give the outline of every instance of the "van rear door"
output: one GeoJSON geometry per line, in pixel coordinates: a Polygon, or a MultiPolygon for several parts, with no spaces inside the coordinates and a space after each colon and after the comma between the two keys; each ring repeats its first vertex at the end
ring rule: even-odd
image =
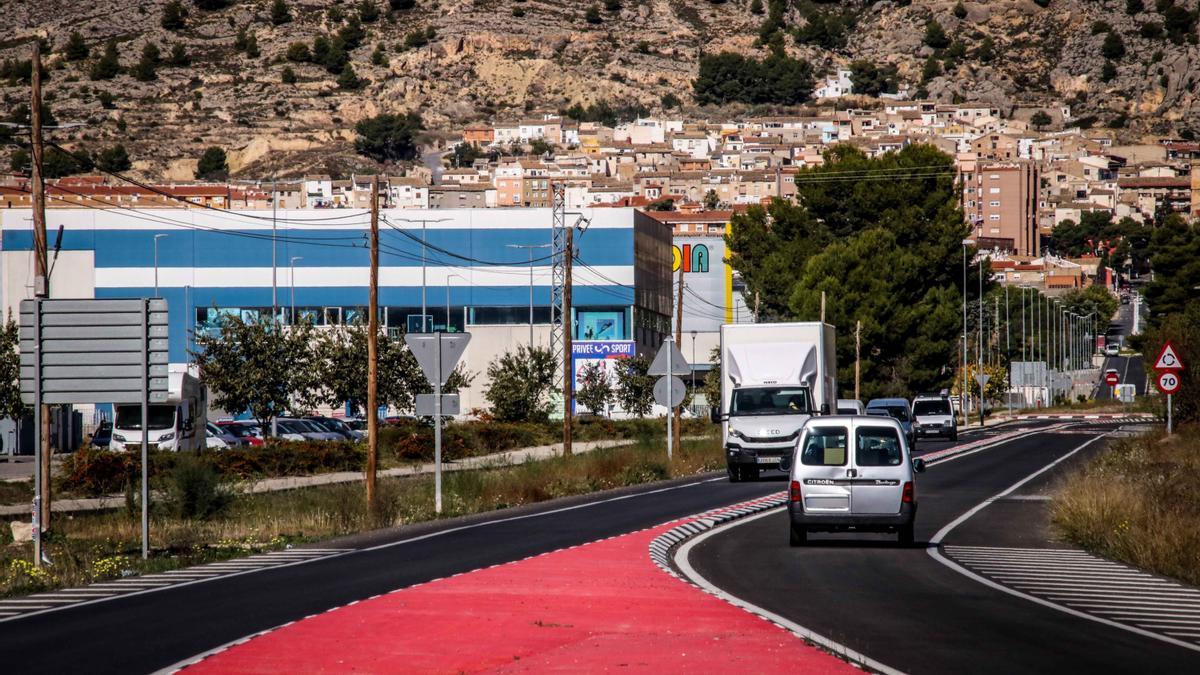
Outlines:
{"type": "Polygon", "coordinates": [[[795,480],[801,483],[804,500],[803,509],[810,513],[850,513],[852,499],[848,440],[849,430],[845,425],[810,426],[803,438],[795,471],[795,480]]]}
{"type": "Polygon", "coordinates": [[[853,467],[855,478],[852,488],[853,514],[895,514],[900,512],[904,481],[909,480],[909,468],[905,461],[906,454],[898,430],[890,425],[873,425],[868,423],[855,427],[854,438],[853,467]]]}

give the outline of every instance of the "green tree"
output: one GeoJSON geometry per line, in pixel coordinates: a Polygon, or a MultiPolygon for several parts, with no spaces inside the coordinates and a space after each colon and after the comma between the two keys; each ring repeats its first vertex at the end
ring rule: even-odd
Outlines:
{"type": "Polygon", "coordinates": [[[985,36],[980,42],[975,51],[975,58],[982,63],[990,63],[995,57],[994,42],[990,36],[985,36]]]}
{"type": "Polygon", "coordinates": [[[113,173],[126,171],[132,168],[132,163],[124,145],[119,143],[98,153],[95,159],[96,168],[100,169],[101,171],[113,173]]]}
{"type": "Polygon", "coordinates": [[[614,389],[604,364],[596,359],[582,367],[579,373],[579,385],[575,395],[576,401],[590,412],[598,415],[607,416],[607,412],[615,397],[614,389]]]}
{"type": "Polygon", "coordinates": [[[191,64],[191,59],[187,52],[185,46],[181,43],[177,43],[172,46],[170,53],[165,61],[167,65],[177,67],[185,67],[191,64]]]}
{"type": "Polygon", "coordinates": [[[622,6],[620,0],[604,0],[604,8],[607,12],[615,14],[620,12],[622,6]]]}
{"type": "Polygon", "coordinates": [[[70,35],[64,49],[64,55],[67,60],[72,61],[81,61],[87,59],[90,54],[90,51],[85,42],[83,37],[79,31],[73,31],[70,35]]]}
{"type": "Polygon", "coordinates": [[[289,8],[285,0],[274,0],[271,9],[271,23],[276,26],[282,25],[292,21],[292,16],[289,8]]]}
{"type": "Polygon", "coordinates": [[[56,147],[48,148],[43,156],[42,171],[45,178],[59,178],[71,175],[88,172],[94,168],[94,163],[86,149],[80,149],[70,152],[66,152],[56,147]]]}
{"type": "Polygon", "coordinates": [[[1112,26],[1105,21],[1101,20],[1095,20],[1091,26],[1091,34],[1095,35],[1112,32],[1112,26]]]}
{"type": "Polygon", "coordinates": [[[1052,123],[1052,120],[1048,113],[1043,110],[1038,110],[1030,117],[1030,123],[1039,130],[1047,126],[1052,123]]]}
{"type": "Polygon", "coordinates": [[[111,40],[106,43],[104,52],[100,59],[93,64],[90,75],[93,80],[106,80],[114,78],[121,70],[117,45],[115,40],[111,40]]]}
{"type": "Polygon", "coordinates": [[[585,13],[585,19],[587,23],[595,25],[603,22],[603,20],[599,7],[595,5],[590,5],[585,13]]]}
{"type": "MultiPolygon", "coordinates": [[[[315,343],[317,384],[311,389],[315,394],[314,400],[306,403],[309,409],[321,403],[333,407],[349,404],[352,411],[359,413],[370,413],[364,409],[367,398],[368,328],[359,321],[351,325],[321,332],[315,343]]],[[[430,388],[417,362],[401,340],[389,338],[381,327],[377,340],[377,401],[380,406],[393,406],[401,410],[412,410],[415,393],[423,393],[430,388]]]]}
{"type": "Polygon", "coordinates": [[[371,54],[370,61],[372,65],[380,67],[387,67],[390,62],[386,52],[382,43],[379,43],[371,54]]]}
{"type": "MultiPolygon", "coordinates": [[[[1184,375],[1182,387],[1172,398],[1172,412],[1175,423],[1200,421],[1200,385],[1195,380],[1194,364],[1200,363],[1200,292],[1192,290],[1191,300],[1178,310],[1161,315],[1155,307],[1155,321],[1146,336],[1146,346],[1143,350],[1146,372],[1150,371],[1165,342],[1170,342],[1184,364],[1194,369],[1184,375]]],[[[1156,282],[1160,274],[1156,271],[1156,282]]]]}
{"type": "Polygon", "coordinates": [[[29,152],[23,148],[16,148],[10,156],[9,165],[12,172],[26,174],[31,171],[31,157],[29,152]]]}
{"type": "Polygon", "coordinates": [[[152,42],[147,42],[142,51],[142,58],[156,65],[161,59],[161,51],[159,47],[152,42]]]}
{"type": "Polygon", "coordinates": [[[646,374],[651,363],[646,356],[637,356],[622,361],[616,371],[617,383],[615,397],[621,409],[640,418],[650,414],[653,404],[653,387],[657,378],[646,374]]]}
{"type": "Polygon", "coordinates": [[[895,93],[897,89],[897,72],[895,66],[888,65],[882,68],[867,60],[855,60],[850,65],[850,78],[855,94],[876,97],[883,93],[895,93]]]}
{"type": "Polygon", "coordinates": [[[940,23],[936,19],[932,19],[926,25],[925,35],[923,40],[926,45],[934,49],[942,49],[946,47],[950,44],[950,40],[940,23]]]}
{"type": "Polygon", "coordinates": [[[559,365],[549,349],[521,345],[515,352],[508,352],[489,364],[487,374],[490,380],[485,396],[491,407],[490,413],[500,421],[518,422],[525,421],[542,421],[548,418],[550,404],[549,397],[559,365]]]}
{"type": "Polygon", "coordinates": [[[347,23],[338,30],[336,37],[340,38],[344,50],[348,52],[352,51],[362,45],[362,43],[366,36],[366,31],[363,27],[359,18],[356,16],[350,19],[347,23]]]}
{"type": "Polygon", "coordinates": [[[1177,44],[1181,44],[1189,37],[1194,38],[1197,17],[1195,13],[1182,6],[1173,4],[1160,10],[1163,18],[1163,26],[1171,40],[1177,44]]]}
{"type": "Polygon", "coordinates": [[[1118,72],[1115,64],[1110,60],[1106,60],[1103,65],[1101,71],[1101,80],[1106,83],[1112,81],[1117,76],[1118,72]]]}
{"type": "Polygon", "coordinates": [[[247,37],[245,46],[243,50],[247,57],[252,58],[256,58],[260,56],[260,51],[258,46],[256,34],[254,32],[250,32],[247,37]]]}
{"type": "Polygon", "coordinates": [[[661,101],[664,110],[676,109],[680,107],[682,103],[681,99],[673,92],[668,92],[662,96],[661,101]]]}
{"type": "Polygon", "coordinates": [[[364,83],[357,75],[351,63],[346,63],[337,80],[338,87],[345,90],[356,90],[363,87],[364,83]]]}
{"type": "MultiPolygon", "coordinates": [[[[18,420],[24,414],[26,407],[21,400],[20,391],[20,381],[19,326],[10,313],[0,331],[0,419],[18,420]]],[[[12,448],[6,448],[11,454],[12,448]]]]}
{"type": "Polygon", "coordinates": [[[160,21],[160,25],[165,29],[175,31],[182,30],[185,26],[185,20],[187,13],[185,8],[180,0],[172,0],[164,5],[160,21]]]}
{"type": "Polygon", "coordinates": [[[1115,316],[1120,305],[1116,296],[1101,285],[1094,285],[1081,290],[1074,289],[1061,295],[1058,299],[1067,310],[1084,317],[1094,313],[1097,318],[1097,325],[1103,327],[1115,316]]]}
{"type": "Polygon", "coordinates": [[[464,142],[456,145],[449,157],[450,165],[454,168],[460,168],[470,166],[478,159],[485,156],[476,146],[464,142]]]}
{"type": "MultiPolygon", "coordinates": [[[[294,42],[289,45],[286,54],[286,59],[293,62],[308,62],[314,58],[307,45],[301,42],[294,42]]],[[[326,41],[326,48],[329,46],[326,41]]],[[[318,38],[319,40],[324,38],[318,38]]]]}
{"type": "Polygon", "coordinates": [[[1182,314],[1191,305],[1200,304],[1200,244],[1200,231],[1195,225],[1189,225],[1184,217],[1176,213],[1170,213],[1154,231],[1149,246],[1151,267],[1154,271],[1154,280],[1145,287],[1144,294],[1151,311],[1149,322],[1155,326],[1169,315],[1182,314]]]}
{"type": "Polygon", "coordinates": [[[1145,8],[1143,0],[1126,0],[1126,6],[1125,10],[1128,15],[1135,15],[1143,12],[1145,8]]]}
{"type": "Polygon", "coordinates": [[[197,180],[225,181],[229,175],[229,169],[226,152],[220,147],[213,146],[206,149],[199,160],[195,174],[197,180]]]}
{"type": "Polygon", "coordinates": [[[953,8],[953,15],[957,18],[961,20],[966,18],[968,14],[967,10],[961,0],[959,0],[953,8]]]}
{"type": "Polygon", "coordinates": [[[416,0],[389,0],[389,5],[393,10],[402,11],[413,9],[416,5],[416,0]]]}
{"type": "Polygon", "coordinates": [[[1108,32],[1101,47],[1101,55],[1110,60],[1120,60],[1126,53],[1126,49],[1122,39],[1118,33],[1114,32],[1108,32]]]}
{"type": "Polygon", "coordinates": [[[693,83],[694,96],[699,104],[725,104],[733,102],[756,103],[771,103],[785,105],[794,105],[805,102],[811,94],[813,80],[812,69],[807,61],[794,59],[785,55],[773,54],[761,61],[731,52],[724,52],[714,55],[701,56],[697,78],[693,83]]]}
{"type": "Polygon", "coordinates": [[[530,143],[530,150],[532,154],[539,156],[554,152],[556,146],[542,138],[535,138],[530,143]]]}
{"type": "Polygon", "coordinates": [[[210,11],[216,11],[224,8],[229,5],[231,0],[194,0],[195,5],[201,10],[210,11]]]}
{"type": "Polygon", "coordinates": [[[313,347],[314,329],[307,321],[286,327],[268,317],[247,321],[234,314],[222,315],[217,333],[198,331],[195,338],[196,350],[193,355],[200,370],[200,376],[211,392],[211,401],[224,410],[234,412],[248,411],[267,430],[270,420],[292,408],[294,398],[312,397],[306,389],[312,385],[311,373],[316,372],[317,358],[313,347]]]}
{"type": "MultiPolygon", "coordinates": [[[[947,383],[952,373],[944,366],[955,361],[955,337],[961,328],[958,312],[961,301],[961,240],[969,233],[958,205],[952,158],[930,146],[915,145],[873,159],[846,145],[827,150],[824,166],[802,171],[796,178],[798,204],[779,200],[734,215],[727,241],[729,261],[747,285],[746,295],[761,301],[761,320],[815,320],[820,314],[821,291],[826,291],[828,320],[844,332],[862,319],[867,356],[863,365],[867,395],[935,389],[947,383]],[[825,176],[860,175],[857,181],[821,180],[825,176]]],[[[839,377],[848,382],[853,376],[853,341],[839,341],[839,363],[850,366],[839,377]]],[[[979,279],[973,268],[968,284],[979,279]]]]}
{"type": "Polygon", "coordinates": [[[927,82],[937,77],[942,74],[942,70],[941,63],[932,54],[925,62],[922,71],[921,82],[927,82]]]}
{"type": "Polygon", "coordinates": [[[285,66],[281,73],[281,82],[285,84],[295,84],[298,79],[294,70],[289,66],[285,66]]]}
{"type": "Polygon", "coordinates": [[[380,11],[374,0],[361,0],[357,6],[359,20],[364,23],[372,23],[377,21],[380,16],[380,11]]]}
{"type": "Polygon", "coordinates": [[[764,7],[762,0],[751,0],[749,7],[750,13],[757,15],[761,15],[765,12],[764,7]]]}
{"type": "Polygon", "coordinates": [[[720,204],[720,200],[719,196],[715,190],[710,189],[704,194],[703,203],[706,210],[714,210],[718,208],[720,204]]]}
{"type": "Polygon", "coordinates": [[[355,129],[357,136],[355,143],[356,152],[382,163],[415,159],[419,153],[415,136],[424,129],[420,116],[413,111],[403,115],[393,114],[381,114],[375,117],[362,120],[356,124],[355,129]]]}

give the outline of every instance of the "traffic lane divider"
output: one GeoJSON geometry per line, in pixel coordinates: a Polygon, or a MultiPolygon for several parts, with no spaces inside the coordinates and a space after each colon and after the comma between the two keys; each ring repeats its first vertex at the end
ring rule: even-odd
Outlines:
{"type": "Polygon", "coordinates": [[[705,593],[659,569],[646,553],[655,538],[689,519],[425,583],[361,601],[286,625],[216,652],[185,669],[188,673],[365,672],[493,672],[558,670],[593,671],[627,668],[714,673],[853,673],[858,669],[800,640],[792,633],[705,593]]]}

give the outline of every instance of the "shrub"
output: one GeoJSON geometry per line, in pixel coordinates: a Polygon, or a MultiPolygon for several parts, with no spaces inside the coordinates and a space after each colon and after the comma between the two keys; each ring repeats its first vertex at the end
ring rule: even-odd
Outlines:
{"type": "Polygon", "coordinates": [[[1126,53],[1126,48],[1119,34],[1110,31],[1106,36],[1101,47],[1101,54],[1107,59],[1114,60],[1122,58],[1126,53]]]}
{"type": "Polygon", "coordinates": [[[229,170],[225,151],[218,147],[214,146],[206,149],[199,160],[195,174],[198,180],[224,180],[228,178],[229,170]]]}
{"type": "Polygon", "coordinates": [[[119,56],[115,40],[111,40],[105,45],[105,50],[101,58],[92,66],[90,75],[93,80],[104,80],[111,79],[117,75],[120,71],[120,67],[119,56]]]}
{"type": "Polygon", "coordinates": [[[940,23],[935,20],[931,20],[926,26],[925,36],[923,40],[926,45],[934,49],[942,49],[946,47],[951,43],[949,39],[940,23]]]}
{"type": "Polygon", "coordinates": [[[955,17],[961,20],[966,18],[968,14],[967,10],[961,1],[959,0],[955,5],[952,11],[955,17]]]}
{"type": "Polygon", "coordinates": [[[592,5],[585,11],[585,19],[587,23],[595,25],[603,22],[600,10],[596,5],[592,5]]]}
{"type": "Polygon", "coordinates": [[[358,76],[350,63],[346,63],[341,73],[337,79],[337,83],[339,88],[347,90],[356,90],[362,87],[364,83],[358,76]]]}
{"type": "Polygon", "coordinates": [[[271,10],[271,24],[278,26],[292,21],[290,10],[284,0],[274,0],[271,10]]]}
{"type": "Polygon", "coordinates": [[[164,505],[173,516],[187,520],[206,520],[223,514],[233,502],[233,492],[212,464],[189,453],[180,456],[167,476],[165,489],[166,495],[164,505]]]}
{"type": "Polygon", "coordinates": [[[175,31],[182,29],[185,25],[186,10],[180,0],[172,0],[164,6],[162,15],[160,21],[160,25],[165,29],[175,31]]]}
{"type": "MultiPolygon", "coordinates": [[[[118,452],[86,446],[64,458],[56,479],[57,489],[75,494],[94,497],[123,492],[128,485],[135,483],[140,473],[140,458],[135,452],[118,452]]],[[[152,458],[151,467],[156,466],[152,458]]]]}
{"type": "Polygon", "coordinates": [[[297,82],[297,76],[294,70],[289,65],[281,71],[281,82],[285,84],[293,84],[297,82]]]}
{"type": "Polygon", "coordinates": [[[70,61],[80,61],[86,59],[89,55],[90,51],[85,42],[82,35],[77,31],[73,31],[70,36],[64,50],[65,57],[70,61]]]}

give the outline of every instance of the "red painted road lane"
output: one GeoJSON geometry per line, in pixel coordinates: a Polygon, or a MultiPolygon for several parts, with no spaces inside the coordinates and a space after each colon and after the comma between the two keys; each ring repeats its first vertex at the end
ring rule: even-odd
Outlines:
{"type": "Polygon", "coordinates": [[[651,539],[678,523],[672,524],[407,588],[299,621],[213,655],[187,669],[187,673],[339,673],[577,671],[637,670],[666,672],[743,673],[861,673],[858,669],[810,646],[792,634],[660,571],[646,553],[651,539]]]}

